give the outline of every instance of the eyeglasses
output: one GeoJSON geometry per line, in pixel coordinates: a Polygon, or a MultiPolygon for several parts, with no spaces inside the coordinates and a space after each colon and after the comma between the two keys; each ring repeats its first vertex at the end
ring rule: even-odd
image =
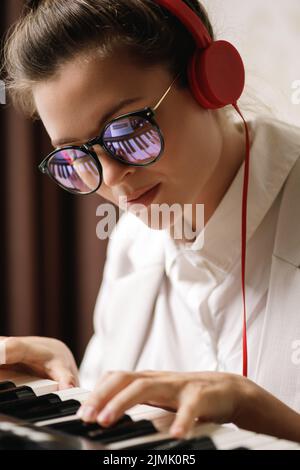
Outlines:
{"type": "Polygon", "coordinates": [[[56,149],[43,160],[39,166],[40,171],[47,175],[61,187],[71,193],[83,195],[91,194],[97,191],[102,184],[103,176],[102,166],[92,146],[99,144],[112,159],[131,166],[144,167],[153,164],[162,156],[164,149],[164,139],[161,131],[154,118],[155,112],[166,97],[180,74],[178,74],[162,97],[153,108],[149,107],[133,112],[122,115],[112,120],[105,125],[99,136],[90,140],[82,146],[67,146],[56,149]]]}

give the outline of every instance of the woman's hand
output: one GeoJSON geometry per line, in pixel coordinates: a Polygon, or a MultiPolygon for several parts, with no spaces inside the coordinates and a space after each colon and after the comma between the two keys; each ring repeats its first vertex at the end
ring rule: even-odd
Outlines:
{"type": "Polygon", "coordinates": [[[29,373],[34,374],[40,377],[47,378],[58,381],[60,390],[78,386],[78,370],[73,355],[67,346],[60,341],[55,339],[42,337],[0,337],[0,369],[10,369],[24,370],[29,373]]]}
{"type": "Polygon", "coordinates": [[[243,377],[227,374],[209,372],[205,373],[185,373],[145,371],[136,373],[116,372],[108,372],[102,377],[95,390],[78,412],[79,417],[88,422],[97,421],[103,426],[109,425],[116,421],[130,408],[139,403],[160,407],[172,411],[178,411],[171,429],[171,434],[175,437],[182,437],[188,433],[197,418],[203,422],[212,421],[220,423],[233,421],[238,413],[247,388],[243,377]]]}
{"type": "Polygon", "coordinates": [[[180,373],[172,372],[142,371],[144,372],[107,372],[101,379],[95,389],[78,412],[78,416],[86,422],[98,421],[102,426],[109,426],[118,420],[128,409],[137,404],[146,404],[159,407],[177,412],[171,427],[170,432],[173,437],[182,438],[186,436],[193,426],[196,419],[201,422],[211,422],[220,423],[231,422],[242,428],[296,441],[300,439],[300,415],[294,411],[253,382],[241,376],[227,373],[211,372],[180,373]]]}

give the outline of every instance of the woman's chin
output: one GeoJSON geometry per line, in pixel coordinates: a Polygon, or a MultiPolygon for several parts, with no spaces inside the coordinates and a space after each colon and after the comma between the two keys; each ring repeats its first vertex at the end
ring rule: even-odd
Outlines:
{"type": "Polygon", "coordinates": [[[142,221],[146,225],[153,230],[170,230],[174,225],[176,219],[176,215],[172,212],[167,204],[163,205],[153,204],[151,206],[135,211],[131,212],[142,221]]]}

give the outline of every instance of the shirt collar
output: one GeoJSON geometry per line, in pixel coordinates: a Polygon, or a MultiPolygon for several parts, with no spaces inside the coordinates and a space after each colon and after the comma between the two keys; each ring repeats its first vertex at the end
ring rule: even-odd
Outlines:
{"type": "MultiPolygon", "coordinates": [[[[300,145],[299,128],[290,125],[273,119],[259,118],[249,123],[252,133],[252,142],[250,156],[250,165],[247,224],[247,242],[252,237],[258,227],[282,188],[289,173],[300,155],[300,145]]],[[[205,227],[198,235],[195,241],[189,245],[176,244],[165,230],[165,265],[167,274],[170,273],[173,264],[178,257],[185,255],[191,256],[197,264],[207,261],[224,272],[228,272],[233,264],[241,254],[241,208],[244,173],[244,162],[234,179],[219,205],[205,227]],[[203,236],[204,234],[204,245],[202,246],[203,236]]]]}

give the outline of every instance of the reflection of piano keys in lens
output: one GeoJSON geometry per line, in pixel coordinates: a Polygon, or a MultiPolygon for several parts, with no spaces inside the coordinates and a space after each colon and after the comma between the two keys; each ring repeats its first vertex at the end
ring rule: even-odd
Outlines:
{"type": "Polygon", "coordinates": [[[83,156],[75,160],[70,164],[59,161],[51,162],[50,165],[50,170],[57,181],[63,186],[74,191],[87,192],[96,188],[99,183],[99,173],[96,165],[90,157],[86,156],[83,156]]]}
{"type": "Polygon", "coordinates": [[[84,188],[82,191],[86,192],[95,190],[99,184],[99,172],[97,167],[94,161],[90,157],[86,156],[79,159],[74,162],[72,167],[75,171],[74,172],[76,173],[83,184],[84,188]]]}
{"type": "Polygon", "coordinates": [[[73,175],[69,173],[69,169],[67,164],[59,163],[50,163],[49,168],[51,173],[58,182],[65,187],[74,190],[76,189],[76,178],[74,179],[73,175]],[[69,175],[68,177],[62,177],[61,174],[61,167],[62,167],[65,166],[69,175]]]}
{"type": "Polygon", "coordinates": [[[151,123],[142,118],[139,118],[139,126],[135,121],[135,126],[133,126],[131,121],[127,119],[111,124],[104,137],[104,141],[109,150],[113,151],[115,155],[127,162],[135,163],[140,161],[145,163],[152,160],[158,156],[161,150],[161,141],[157,131],[153,127],[151,123]]]}

